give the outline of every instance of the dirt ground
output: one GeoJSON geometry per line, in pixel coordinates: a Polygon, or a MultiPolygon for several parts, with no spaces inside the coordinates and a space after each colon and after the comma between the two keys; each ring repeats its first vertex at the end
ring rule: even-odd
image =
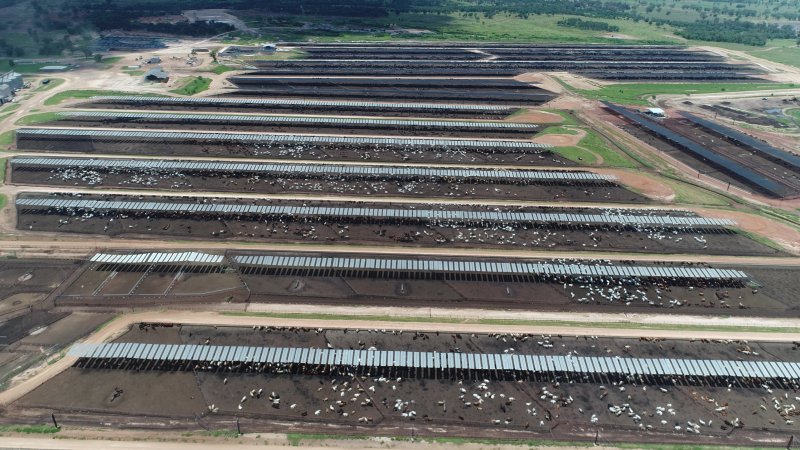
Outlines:
{"type": "Polygon", "coordinates": [[[358,278],[354,276],[317,276],[300,273],[265,275],[243,271],[243,278],[251,293],[250,301],[254,303],[279,303],[349,305],[401,305],[405,307],[444,306],[454,308],[518,309],[525,310],[641,313],[666,312],[680,314],[721,314],[759,316],[775,316],[794,315],[800,307],[796,300],[800,288],[791,280],[797,275],[793,269],[743,269],[759,283],[757,290],[748,286],[723,288],[688,286],[623,285],[602,287],[586,282],[548,283],[544,282],[487,280],[479,281],[455,280],[422,280],[403,278],[388,280],[358,278]]]}
{"type": "Polygon", "coordinates": [[[450,118],[491,119],[504,119],[517,109],[512,107],[495,111],[480,110],[476,111],[463,111],[433,108],[368,108],[360,106],[349,107],[345,106],[331,107],[327,106],[307,105],[252,105],[232,104],[222,106],[180,103],[174,104],[133,102],[134,101],[102,101],[98,100],[73,105],[80,108],[101,109],[139,109],[194,112],[215,112],[276,113],[340,115],[344,113],[361,116],[398,117],[427,117],[450,118]]]}
{"type": "MultiPolygon", "coordinates": [[[[567,225],[518,223],[461,224],[447,221],[395,221],[375,222],[357,218],[285,216],[235,216],[220,214],[169,214],[86,211],[78,213],[66,210],[58,211],[26,207],[18,209],[17,228],[21,230],[120,236],[174,236],[184,238],[200,238],[248,240],[263,242],[303,242],[371,244],[397,244],[421,246],[475,247],[499,248],[517,247],[563,250],[578,248],[625,252],[775,255],[779,252],[733,231],[718,227],[679,227],[590,225],[571,224],[567,225]]],[[[565,212],[569,214],[617,214],[625,210],[534,208],[507,209],[512,212],[565,212]]],[[[261,205],[344,207],[360,208],[360,203],[269,201],[252,202],[261,205]]],[[[86,199],[96,198],[116,200],[191,203],[196,201],[184,199],[134,197],[82,196],[86,199]]],[[[119,295],[130,289],[137,280],[127,282],[117,278],[103,289],[110,295],[119,295]],[[114,290],[119,283],[121,291],[114,290]]],[[[395,204],[387,203],[373,207],[408,209],[440,209],[435,205],[395,204]]],[[[472,211],[507,211],[496,207],[485,208],[450,205],[448,209],[472,211]]],[[[686,213],[655,210],[636,213],[645,215],[681,215],[686,213]]],[[[201,199],[196,202],[204,203],[214,199],[201,199]]]]}
{"type": "Polygon", "coordinates": [[[52,259],[32,259],[18,260],[9,258],[0,261],[0,313],[5,314],[28,309],[40,301],[71,274],[80,265],[79,261],[52,259]]]}
{"type": "MultiPolygon", "coordinates": [[[[674,119],[667,119],[662,123],[671,129],[684,135],[709,148],[762,174],[767,178],[780,184],[788,197],[796,196],[800,191],[800,175],[793,170],[771,162],[755,153],[713,136],[695,127],[690,126],[674,119]]],[[[759,191],[756,187],[730,175],[714,166],[695,157],[688,152],[659,138],[636,126],[628,125],[623,127],[627,131],[638,138],[701,172],[705,175],[713,177],[740,188],[759,191]]]]}
{"type": "Polygon", "coordinates": [[[572,166],[576,164],[545,149],[506,149],[459,147],[425,146],[389,146],[330,144],[326,145],[265,143],[261,144],[240,144],[223,141],[183,140],[179,142],[166,140],[102,140],[98,139],[70,140],[59,138],[34,139],[26,137],[17,137],[18,150],[73,152],[87,155],[96,154],[126,154],[174,156],[256,157],[289,160],[361,161],[463,163],[479,164],[483,163],[540,166],[572,166]]]}
{"type": "MultiPolygon", "coordinates": [[[[347,178],[337,175],[313,177],[290,173],[276,176],[267,174],[255,175],[236,173],[141,170],[120,172],[112,172],[89,169],[54,169],[50,171],[28,170],[23,166],[13,165],[8,176],[13,184],[61,186],[98,187],[114,187],[144,189],[179,189],[206,192],[254,192],[267,194],[308,193],[385,197],[470,198],[533,200],[553,200],[642,203],[648,200],[624,188],[636,175],[622,171],[626,179],[623,185],[612,182],[570,182],[516,183],[511,180],[436,180],[420,177],[409,177],[405,179],[374,179],[353,177],[347,178]]],[[[649,197],[650,191],[641,188],[642,182],[636,182],[633,187],[649,197]]]]}
{"type": "Polygon", "coordinates": [[[637,171],[636,172],[622,169],[603,169],[603,173],[610,174],[616,177],[622,185],[627,186],[650,199],[666,202],[672,202],[675,198],[675,192],[670,186],[647,174],[637,171]]]}
{"type": "Polygon", "coordinates": [[[35,331],[40,330],[57,321],[69,315],[68,312],[51,312],[36,310],[0,323],[0,345],[8,345],[17,341],[35,331]]]}
{"type": "MultiPolygon", "coordinates": [[[[256,374],[211,372],[130,371],[70,368],[13,404],[11,410],[56,411],[63,423],[71,412],[98,417],[107,414],[139,415],[160,418],[166,428],[170,419],[191,418],[212,423],[238,416],[254,432],[280,428],[299,422],[309,431],[337,425],[359,426],[378,434],[413,425],[423,436],[437,429],[456,436],[470,430],[492,435],[512,432],[517,438],[549,435],[558,438],[578,437],[587,429],[637,442],[662,433],[681,441],[692,442],[700,436],[736,436],[750,432],[767,436],[797,433],[797,425],[778,413],[798,401],[793,390],[774,386],[744,386],[654,385],[630,380],[624,383],[582,382],[472,380],[288,374],[256,374]],[[67,386],[85,386],[88,395],[75,395],[85,389],[63,389],[67,386]],[[741,429],[730,426],[739,419],[741,429]],[[250,394],[261,389],[261,397],[250,394]]],[[[799,347],[791,343],[621,339],[560,336],[458,334],[354,330],[269,328],[263,329],[191,326],[165,328],[133,328],[117,342],[148,342],[229,345],[366,348],[423,351],[540,354],[576,354],[584,356],[659,357],[667,350],[677,358],[757,360],[794,360],[799,347]]]]}
{"type": "Polygon", "coordinates": [[[176,120],[172,121],[155,119],[108,119],[99,120],[89,117],[65,117],[48,124],[59,127],[78,127],[128,129],[169,129],[191,131],[265,132],[286,133],[333,133],[345,135],[360,135],[419,136],[499,138],[528,139],[534,136],[537,130],[528,128],[458,127],[438,126],[402,126],[365,124],[361,126],[336,123],[324,124],[326,123],[271,124],[267,122],[239,122],[231,120],[176,120]]]}
{"type": "MultiPolygon", "coordinates": [[[[490,309],[622,313],[630,314],[647,313],[773,317],[790,317],[796,315],[799,307],[800,287],[797,282],[798,267],[718,266],[745,271],[750,280],[743,284],[689,283],[676,280],[648,281],[638,279],[602,280],[555,278],[528,276],[503,277],[476,273],[453,274],[438,276],[392,271],[381,273],[362,271],[325,271],[317,272],[286,268],[268,269],[236,265],[211,279],[204,275],[195,280],[195,293],[169,290],[170,281],[178,266],[169,270],[150,266],[126,267],[119,265],[88,264],[56,300],[56,304],[128,308],[143,305],[169,305],[188,302],[198,304],[247,302],[246,306],[256,304],[400,306],[407,308],[425,307],[490,309]],[[155,293],[164,290],[164,294],[144,294],[137,290],[130,294],[131,287],[152,276],[155,293]],[[196,290],[210,291],[201,296],[196,290]]],[[[230,261],[243,253],[231,252],[227,256],[230,261]]]]}
{"type": "Polygon", "coordinates": [[[125,271],[119,268],[111,270],[102,265],[88,264],[63,291],[56,300],[56,304],[61,306],[130,307],[158,304],[185,304],[223,302],[241,302],[248,298],[247,288],[235,271],[219,271],[210,266],[204,267],[178,265],[166,267],[151,267],[144,265],[125,271]]]}
{"type": "Polygon", "coordinates": [[[576,129],[576,134],[572,135],[568,134],[548,134],[537,136],[531,140],[534,142],[556,146],[576,146],[586,136],[586,132],[584,130],[576,129]]]}

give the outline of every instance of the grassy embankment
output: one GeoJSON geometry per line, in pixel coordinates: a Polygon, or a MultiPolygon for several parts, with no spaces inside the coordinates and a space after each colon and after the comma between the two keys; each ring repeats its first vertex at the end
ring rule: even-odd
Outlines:
{"type": "Polygon", "coordinates": [[[23,126],[27,126],[41,124],[45,123],[52,122],[60,118],[59,114],[55,112],[46,112],[42,113],[37,113],[24,116],[18,119],[15,123],[15,125],[23,126]]]}
{"type": "Polygon", "coordinates": [[[562,83],[565,87],[590,99],[603,100],[615,103],[634,105],[650,105],[649,101],[657,95],[666,94],[686,95],[719,93],[726,92],[763,91],[767,94],[773,90],[800,88],[800,84],[788,83],[718,83],[714,82],[704,83],[625,83],[613,84],[592,90],[577,89],[563,82],[562,83]]]}
{"type": "Polygon", "coordinates": [[[165,96],[161,94],[115,91],[99,90],[65,90],[67,91],[60,92],[52,96],[44,101],[44,105],[49,106],[53,106],[69,99],[88,99],[95,96],[112,95],[128,96],[132,95],[151,96],[165,96]]]}
{"type": "Polygon", "coordinates": [[[202,92],[208,89],[212,81],[210,78],[199,76],[195,77],[188,77],[180,81],[180,87],[170,91],[172,93],[180,95],[189,96],[202,92]]]}

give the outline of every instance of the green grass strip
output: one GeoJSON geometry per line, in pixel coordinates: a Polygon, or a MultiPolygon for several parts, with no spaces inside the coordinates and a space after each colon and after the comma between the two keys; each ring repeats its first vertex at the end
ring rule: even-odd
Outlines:
{"type": "Polygon", "coordinates": [[[40,85],[34,89],[34,92],[39,92],[48,91],[64,83],[65,81],[64,79],[56,78],[51,78],[47,84],[42,84],[40,81],[40,85]]]}
{"type": "Polygon", "coordinates": [[[56,105],[68,99],[88,99],[95,96],[111,95],[112,96],[129,96],[133,95],[146,96],[152,96],[163,97],[165,95],[149,93],[127,92],[121,91],[99,90],[68,90],[58,93],[45,100],[43,105],[51,106],[56,105]]]}
{"type": "Polygon", "coordinates": [[[599,89],[591,90],[576,89],[570,86],[569,88],[587,98],[610,101],[616,103],[636,105],[649,105],[648,99],[656,95],[667,94],[687,95],[725,92],[764,91],[798,88],[800,85],[792,83],[711,83],[626,83],[612,84],[599,89]]]}
{"type": "MultiPolygon", "coordinates": [[[[390,440],[405,442],[411,441],[425,443],[447,444],[457,446],[468,444],[475,444],[492,447],[497,446],[553,447],[593,447],[594,443],[585,441],[562,441],[543,439],[502,439],[458,437],[452,437],[426,436],[413,438],[406,436],[395,436],[390,440]]],[[[726,449],[749,450],[767,450],[767,448],[757,447],[741,447],[726,445],[722,446],[695,444],[645,444],[602,442],[601,445],[615,448],[657,450],[722,450],[726,449]]],[[[370,439],[372,436],[351,435],[288,433],[286,438],[291,446],[299,446],[306,441],[337,440],[341,441],[370,439]]]]}
{"type": "Polygon", "coordinates": [[[207,70],[207,71],[218,75],[231,71],[241,70],[241,69],[223,64],[218,64],[218,63],[214,65],[212,69],[207,70]]]}
{"type": "Polygon", "coordinates": [[[12,130],[8,130],[8,131],[1,133],[0,134],[0,146],[8,146],[12,144],[14,139],[14,131],[12,130]]]}
{"type": "Polygon", "coordinates": [[[51,434],[59,432],[61,429],[51,425],[0,425],[0,433],[15,433],[38,434],[51,434]]]}
{"type": "Polygon", "coordinates": [[[56,121],[61,117],[58,113],[54,112],[47,112],[43,113],[37,113],[24,116],[19,119],[15,122],[15,125],[23,126],[41,124],[56,121]]]}
{"type": "Polygon", "coordinates": [[[212,81],[210,78],[198,76],[192,78],[181,87],[169,92],[181,95],[190,96],[204,91],[208,89],[212,81]]]}

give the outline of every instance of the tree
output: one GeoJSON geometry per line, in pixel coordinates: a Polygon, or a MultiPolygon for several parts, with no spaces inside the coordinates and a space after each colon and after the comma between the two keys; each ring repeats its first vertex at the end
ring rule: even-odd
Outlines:
{"type": "Polygon", "coordinates": [[[100,54],[95,54],[94,57],[94,61],[97,63],[101,62],[103,58],[104,57],[100,54]]]}

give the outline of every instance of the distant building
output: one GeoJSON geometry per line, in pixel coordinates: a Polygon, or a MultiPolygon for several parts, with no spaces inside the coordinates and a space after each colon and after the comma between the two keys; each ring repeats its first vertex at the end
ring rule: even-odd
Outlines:
{"type": "Polygon", "coordinates": [[[11,88],[6,84],[2,84],[1,86],[0,84],[0,105],[11,101],[13,97],[13,92],[11,88]]]}
{"type": "Polygon", "coordinates": [[[162,62],[161,58],[156,56],[157,57],[152,57],[146,61],[146,64],[159,64],[162,62]]]}
{"type": "Polygon", "coordinates": [[[217,54],[222,57],[253,56],[267,54],[274,54],[277,50],[277,46],[274,44],[269,43],[253,46],[242,46],[232,45],[224,48],[217,54]]]}
{"type": "Polygon", "coordinates": [[[39,69],[39,71],[44,72],[61,72],[66,71],[70,69],[70,66],[64,65],[47,65],[49,66],[44,66],[39,69]]]}
{"type": "Polygon", "coordinates": [[[23,88],[24,84],[22,76],[18,73],[12,71],[4,74],[0,76],[0,84],[6,85],[13,91],[15,91],[23,88]]]}
{"type": "Polygon", "coordinates": [[[646,114],[653,117],[664,118],[666,117],[666,114],[664,110],[660,108],[649,108],[645,111],[645,115],[646,114]]]}
{"type": "Polygon", "coordinates": [[[159,49],[166,48],[166,44],[159,38],[139,36],[117,36],[105,35],[92,46],[92,52],[125,51],[129,52],[152,49],[159,49]]]}
{"type": "Polygon", "coordinates": [[[157,67],[150,70],[146,73],[144,77],[146,81],[166,82],[169,80],[169,76],[167,72],[161,67],[157,67]]]}

